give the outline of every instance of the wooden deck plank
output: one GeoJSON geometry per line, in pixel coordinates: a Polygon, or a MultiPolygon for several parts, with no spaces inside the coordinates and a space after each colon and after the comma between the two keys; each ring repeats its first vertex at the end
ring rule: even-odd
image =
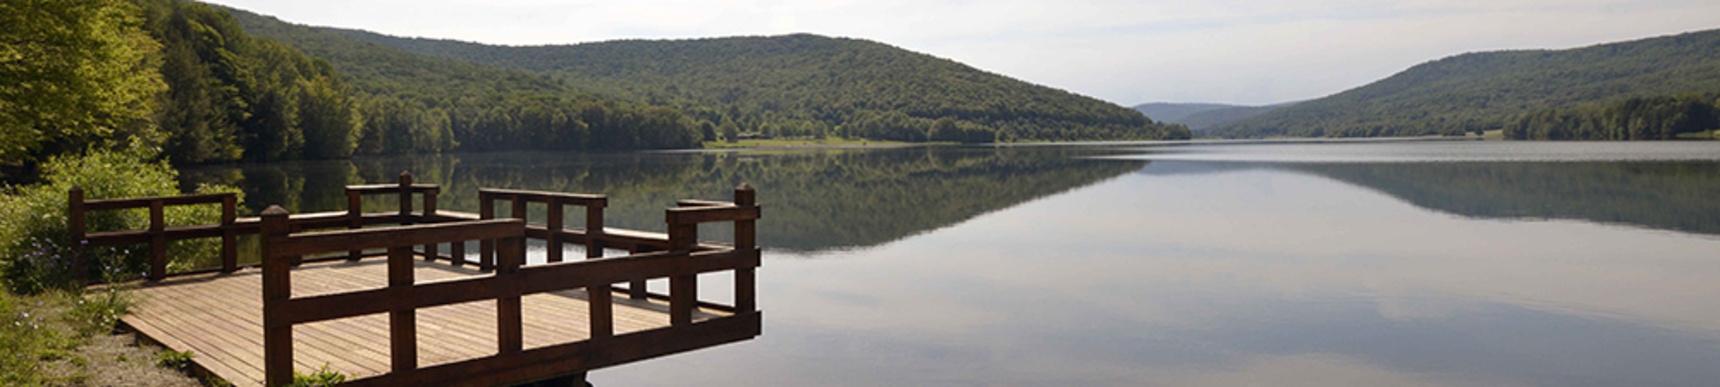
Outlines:
{"type": "MultiPolygon", "coordinates": [[[[239,386],[261,385],[263,376],[261,276],[257,270],[248,270],[230,274],[208,274],[171,278],[138,288],[139,303],[124,321],[140,333],[176,350],[191,350],[199,366],[239,386]]],[[[377,314],[298,325],[294,329],[295,366],[305,372],[326,364],[357,379],[384,374],[390,370],[387,314],[377,314]]],[[[496,307],[492,300],[418,309],[418,366],[427,367],[497,354],[496,307]]],[[[589,339],[590,335],[588,298],[582,289],[522,296],[524,348],[540,348],[589,339]]],[[[310,263],[292,271],[294,297],[385,287],[387,279],[386,266],[381,260],[310,263]]],[[[615,334],[645,331],[669,326],[668,303],[656,300],[633,300],[618,292],[612,295],[615,334]]],[[[420,282],[459,277],[489,275],[469,266],[460,268],[415,259],[415,280],[420,282]]],[[[697,321],[730,314],[704,309],[695,311],[697,321]]]]}

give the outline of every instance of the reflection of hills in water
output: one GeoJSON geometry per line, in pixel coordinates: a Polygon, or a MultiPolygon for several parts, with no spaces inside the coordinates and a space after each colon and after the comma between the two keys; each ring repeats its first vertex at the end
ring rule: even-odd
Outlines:
{"type": "MultiPolygon", "coordinates": [[[[530,153],[450,155],[203,167],[182,172],[185,185],[213,182],[237,185],[246,191],[246,205],[254,212],[277,202],[296,212],[338,210],[345,206],[341,188],[344,184],[393,182],[399,171],[412,170],[418,182],[444,185],[438,204],[445,209],[476,212],[478,187],[493,187],[608,194],[611,202],[605,216],[609,226],[662,231],[662,209],[683,198],[728,199],[732,188],[744,181],[758,188],[765,213],[759,232],[762,245],[794,251],[815,251],[873,246],[962,222],[973,217],[1139,170],[1146,162],[1079,159],[1078,149],[933,148],[857,151],[808,151],[741,153],[648,153],[569,155],[530,153]]],[[[728,240],[730,229],[715,224],[701,229],[702,238],[728,240]]],[[[395,207],[390,200],[375,200],[366,210],[381,211],[395,207]]],[[[583,217],[569,214],[570,227],[579,227],[583,217]]],[[[536,210],[530,216],[540,223],[545,215],[536,210]]]]}
{"type": "Polygon", "coordinates": [[[1707,234],[1720,234],[1720,162],[1473,162],[1451,163],[1293,163],[1277,164],[1158,161],[1140,173],[1156,175],[1219,172],[1229,170],[1261,168],[1281,169],[1313,174],[1373,189],[1428,209],[1479,218],[1571,219],[1707,234]]]}

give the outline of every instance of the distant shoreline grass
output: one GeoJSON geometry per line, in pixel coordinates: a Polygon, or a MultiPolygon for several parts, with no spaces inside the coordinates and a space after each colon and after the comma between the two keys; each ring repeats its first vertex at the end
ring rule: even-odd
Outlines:
{"type": "Polygon", "coordinates": [[[1700,132],[1682,133],[1677,135],[1676,138],[1682,140],[1720,140],[1720,129],[1714,129],[1700,132]]]}
{"type": "Polygon", "coordinates": [[[843,138],[833,138],[822,139],[748,139],[735,142],[717,141],[707,141],[703,143],[703,149],[747,149],[770,148],[871,148],[900,147],[933,144],[935,143],[916,143],[843,138]]]}

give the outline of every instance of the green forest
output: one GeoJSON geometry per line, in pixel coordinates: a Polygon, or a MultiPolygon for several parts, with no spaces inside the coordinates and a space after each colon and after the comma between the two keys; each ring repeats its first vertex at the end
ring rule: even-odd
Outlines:
{"type": "Polygon", "coordinates": [[[1504,127],[1503,134],[1506,138],[1522,140],[1662,140],[1677,139],[1682,135],[1720,128],[1720,98],[1713,95],[1686,94],[1681,96],[1639,97],[1612,103],[1587,104],[1575,107],[1545,109],[1530,113],[1504,127]]]}
{"type": "MultiPolygon", "coordinates": [[[[1572,116],[1577,110],[1608,110],[1593,106],[1633,106],[1692,93],[1697,94],[1720,92],[1720,34],[1720,29],[1564,50],[1522,50],[1463,54],[1418,65],[1380,81],[1215,128],[1207,134],[1217,137],[1349,137],[1454,135],[1515,127],[1523,129],[1526,119],[1533,128],[1514,139],[1652,139],[1666,136],[1616,135],[1621,132],[1646,131],[1625,125],[1584,129],[1579,125],[1552,129],[1551,116],[1572,116]]],[[[1677,121],[1677,117],[1646,118],[1646,111],[1632,111],[1630,119],[1677,121]]],[[[1679,114],[1673,110],[1657,110],[1669,114],[1679,114]]]]}
{"type": "MultiPolygon", "coordinates": [[[[419,53],[550,76],[580,90],[639,103],[672,106],[723,131],[732,131],[764,137],[797,137],[840,136],[903,141],[952,141],[965,142],[1164,139],[1189,138],[1187,127],[1155,122],[1133,110],[1107,102],[978,70],[959,63],[871,41],[802,34],[783,36],[668,40],[630,40],[568,45],[508,47],[454,41],[395,37],[363,31],[317,28],[324,31],[419,53]]],[[[268,19],[241,18],[249,28],[290,43],[295,39],[275,35],[268,19]]]]}
{"type": "Polygon", "coordinates": [[[163,150],[161,155],[177,164],[349,157],[354,154],[396,154],[472,150],[650,149],[695,147],[704,139],[693,121],[678,110],[581,96],[549,78],[406,54],[376,57],[366,66],[341,66],[277,41],[250,35],[228,11],[185,0],[6,3],[1,16],[7,26],[0,40],[0,135],[0,165],[7,180],[26,180],[35,175],[38,164],[52,156],[99,148],[118,148],[135,140],[163,150]]]}

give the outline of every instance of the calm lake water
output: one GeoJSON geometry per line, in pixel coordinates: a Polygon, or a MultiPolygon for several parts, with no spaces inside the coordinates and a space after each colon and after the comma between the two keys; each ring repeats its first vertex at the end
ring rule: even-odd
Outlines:
{"type": "MultiPolygon", "coordinates": [[[[442,208],[475,212],[478,186],[609,194],[611,226],[661,230],[662,208],[681,198],[726,199],[733,185],[751,182],[766,208],[759,232],[767,251],[758,282],[765,334],[750,341],[603,370],[589,376],[597,386],[675,385],[732,386],[852,385],[1397,386],[1448,385],[1523,386],[1714,386],[1720,378],[1720,143],[1378,142],[1131,144],[870,150],[562,155],[541,153],[456,155],[194,168],[183,172],[184,183],[217,182],[244,187],[248,208],[280,203],[297,212],[340,209],[342,184],[391,182],[400,170],[411,170],[419,182],[443,184],[442,208]]],[[[721,300],[731,292],[725,275],[701,276],[701,295],[721,300]]],[[[727,234],[713,227],[700,235],[725,240],[727,234]]]]}

